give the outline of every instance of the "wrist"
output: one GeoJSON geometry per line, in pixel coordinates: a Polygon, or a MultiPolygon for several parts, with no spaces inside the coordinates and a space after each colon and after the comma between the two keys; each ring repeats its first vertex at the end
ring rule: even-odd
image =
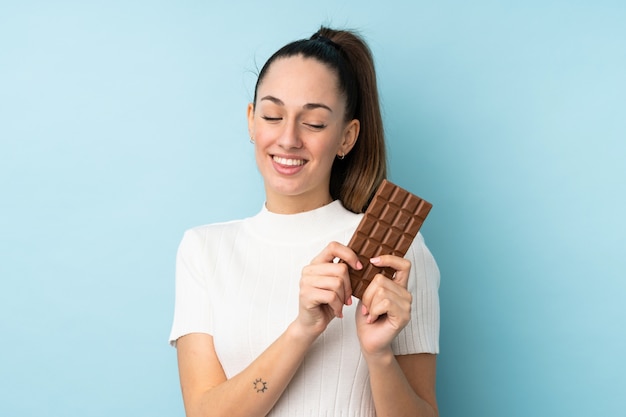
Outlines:
{"type": "Polygon", "coordinates": [[[296,343],[304,343],[309,345],[312,344],[323,331],[319,331],[308,326],[303,326],[297,319],[287,327],[286,333],[291,340],[296,343]]]}
{"type": "Polygon", "coordinates": [[[390,346],[389,346],[380,350],[370,352],[362,349],[362,354],[369,366],[376,365],[381,365],[385,366],[390,364],[395,360],[395,356],[390,346]]]}

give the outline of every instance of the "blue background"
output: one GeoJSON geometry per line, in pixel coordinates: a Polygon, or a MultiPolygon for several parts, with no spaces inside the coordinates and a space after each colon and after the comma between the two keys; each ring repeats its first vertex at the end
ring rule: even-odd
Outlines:
{"type": "Polygon", "coordinates": [[[186,227],[251,215],[262,206],[263,192],[247,135],[245,112],[258,70],[269,54],[286,42],[310,35],[322,23],[361,30],[375,54],[390,150],[391,179],[435,204],[422,232],[440,265],[442,321],[437,393],[442,416],[614,416],[626,414],[626,248],[624,210],[626,202],[626,4],[622,1],[358,1],[283,2],[185,1],[0,2],[0,395],[0,416],[182,416],[174,350],[166,344],[172,316],[175,250],[186,227]]]}

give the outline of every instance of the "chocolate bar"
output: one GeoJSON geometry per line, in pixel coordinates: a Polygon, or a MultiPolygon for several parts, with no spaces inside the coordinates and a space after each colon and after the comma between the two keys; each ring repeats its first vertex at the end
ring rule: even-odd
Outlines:
{"type": "Polygon", "coordinates": [[[395,271],[391,268],[383,268],[377,267],[370,263],[369,259],[380,255],[389,254],[401,257],[405,255],[429,212],[433,204],[384,179],[376,192],[361,221],[347,246],[354,250],[363,266],[361,270],[350,269],[350,279],[354,296],[360,299],[376,274],[380,273],[391,279],[395,271]]]}

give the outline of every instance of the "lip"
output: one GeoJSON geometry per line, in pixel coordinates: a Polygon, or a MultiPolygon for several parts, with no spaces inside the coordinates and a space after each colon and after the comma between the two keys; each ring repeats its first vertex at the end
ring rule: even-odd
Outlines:
{"type": "Polygon", "coordinates": [[[276,171],[281,174],[286,175],[293,175],[299,173],[309,161],[301,157],[290,155],[284,155],[274,154],[269,156],[273,166],[276,171]],[[303,161],[299,164],[288,163],[284,163],[287,161],[303,161]],[[285,162],[278,161],[277,158],[280,159],[285,160],[285,162]]]}

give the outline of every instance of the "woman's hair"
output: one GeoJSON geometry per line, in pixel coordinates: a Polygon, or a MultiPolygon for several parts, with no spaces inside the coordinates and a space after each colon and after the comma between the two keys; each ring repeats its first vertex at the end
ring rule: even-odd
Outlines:
{"type": "Polygon", "coordinates": [[[368,205],[376,189],[386,176],[386,153],[382,120],[373,58],[370,49],[362,38],[353,32],[322,27],[310,38],[299,40],[285,45],[271,56],[260,71],[255,88],[254,101],[255,106],[258,88],[272,63],[277,59],[290,57],[298,55],[316,60],[328,66],[337,75],[340,92],[344,94],[346,99],[346,121],[357,119],[360,123],[359,137],[351,151],[342,159],[335,159],[331,171],[330,192],[333,199],[339,199],[346,208],[356,213],[364,212],[368,205]]]}

